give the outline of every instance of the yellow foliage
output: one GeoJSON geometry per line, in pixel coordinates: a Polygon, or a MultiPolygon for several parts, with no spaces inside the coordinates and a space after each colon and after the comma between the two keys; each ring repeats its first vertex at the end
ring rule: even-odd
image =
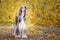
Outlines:
{"type": "Polygon", "coordinates": [[[4,22],[2,21],[6,22],[10,22],[8,21],[13,22],[14,22],[14,19],[16,15],[16,13],[18,13],[20,6],[24,4],[25,5],[29,8],[28,9],[26,17],[26,22],[28,26],[36,24],[36,25],[40,24],[38,25],[54,25],[52,26],[56,25],[60,25],[60,10],[59,12],[60,6],[60,2],[59,4],[60,0],[52,0],[54,1],[50,0],[23,0],[25,1],[21,0],[1,0],[0,5],[0,19],[1,17],[0,22],[4,22]]]}

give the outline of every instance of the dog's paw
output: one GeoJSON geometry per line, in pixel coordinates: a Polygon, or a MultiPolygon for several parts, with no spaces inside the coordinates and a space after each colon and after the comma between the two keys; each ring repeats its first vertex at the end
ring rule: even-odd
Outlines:
{"type": "Polygon", "coordinates": [[[14,36],[16,34],[11,34],[14,36]]]}
{"type": "Polygon", "coordinates": [[[26,35],[22,35],[22,38],[27,38],[27,36],[26,35]]]}
{"type": "Polygon", "coordinates": [[[21,38],[21,36],[17,35],[15,35],[15,38],[21,38]]]}

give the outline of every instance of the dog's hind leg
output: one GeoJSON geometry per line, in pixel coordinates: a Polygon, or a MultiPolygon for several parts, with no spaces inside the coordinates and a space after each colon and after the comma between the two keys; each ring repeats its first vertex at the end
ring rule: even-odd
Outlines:
{"type": "Polygon", "coordinates": [[[21,37],[20,34],[18,27],[16,30],[16,35],[14,36],[20,38],[21,37]]]}
{"type": "Polygon", "coordinates": [[[20,33],[19,27],[18,25],[16,29],[16,33],[15,37],[21,38],[20,33]]]}
{"type": "Polygon", "coordinates": [[[16,25],[14,25],[14,30],[12,35],[16,35],[16,25]]]}

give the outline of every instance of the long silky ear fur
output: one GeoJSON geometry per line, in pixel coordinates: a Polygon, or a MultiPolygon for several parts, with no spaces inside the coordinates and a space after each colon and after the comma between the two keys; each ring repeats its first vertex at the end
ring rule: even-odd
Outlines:
{"type": "Polygon", "coordinates": [[[27,10],[28,9],[25,5],[25,9],[27,10]]]}
{"type": "Polygon", "coordinates": [[[21,15],[22,11],[22,7],[20,7],[18,13],[19,17],[21,15]]]}
{"type": "Polygon", "coordinates": [[[15,22],[17,26],[18,21],[18,19],[17,21],[18,17],[16,15],[15,22]]]}

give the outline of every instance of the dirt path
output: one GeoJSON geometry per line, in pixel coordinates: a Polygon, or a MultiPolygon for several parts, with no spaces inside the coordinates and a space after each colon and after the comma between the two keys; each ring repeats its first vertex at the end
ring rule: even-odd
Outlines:
{"type": "Polygon", "coordinates": [[[60,40],[60,27],[55,27],[55,28],[48,28],[48,27],[37,27],[35,28],[35,31],[32,31],[32,32],[27,32],[27,36],[29,37],[27,39],[16,38],[14,36],[12,36],[12,32],[13,32],[13,27],[12,27],[13,25],[10,26],[10,25],[0,25],[0,40],[60,40]],[[37,31],[38,31],[38,32],[37,31]],[[36,33],[35,32],[36,32],[36,33]],[[34,34],[35,33],[35,34],[34,34]]]}

